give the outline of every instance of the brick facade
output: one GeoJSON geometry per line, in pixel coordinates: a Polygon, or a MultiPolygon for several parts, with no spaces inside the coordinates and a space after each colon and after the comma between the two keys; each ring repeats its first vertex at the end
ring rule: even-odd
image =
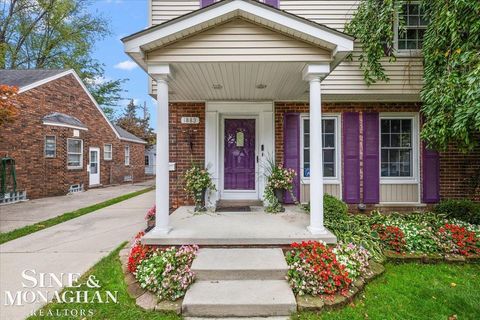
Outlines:
{"type": "MultiPolygon", "coordinates": [[[[186,170],[191,166],[192,162],[203,166],[205,154],[205,104],[198,102],[190,103],[170,103],[170,161],[176,163],[176,169],[170,173],[170,192],[171,206],[192,205],[192,200],[187,198],[185,193],[183,176],[186,170]],[[181,124],[181,117],[199,117],[200,123],[195,125],[189,124],[181,124]]],[[[480,148],[467,155],[456,152],[451,149],[447,152],[441,154],[440,184],[441,188],[441,198],[470,198],[480,202],[479,186],[473,187],[475,178],[479,179],[480,169],[480,148]]],[[[421,104],[415,103],[324,103],[322,109],[324,113],[360,112],[360,115],[364,112],[419,112],[421,104]]],[[[283,162],[283,121],[285,113],[309,113],[309,103],[276,102],[275,107],[275,156],[278,163],[283,162]]],[[[360,116],[360,171],[363,172],[363,157],[362,116],[360,116]]],[[[361,198],[363,198],[362,190],[363,178],[361,174],[361,198]]],[[[393,208],[397,210],[406,208],[393,208]]],[[[370,205],[369,209],[374,208],[370,205]]],[[[422,157],[420,153],[420,162],[422,157]]],[[[422,187],[420,183],[420,191],[422,187]]]]}
{"type": "Polygon", "coordinates": [[[113,130],[72,74],[70,74],[24,92],[20,94],[19,114],[14,123],[5,125],[1,128],[0,145],[0,157],[8,156],[14,158],[16,162],[18,190],[26,190],[28,199],[66,194],[70,186],[74,184],[83,184],[85,189],[88,189],[89,177],[87,170],[89,159],[89,147],[100,147],[100,184],[105,185],[123,183],[125,176],[132,176],[134,181],[144,180],[144,155],[145,145],[121,140],[117,138],[113,130]],[[42,122],[43,117],[54,112],[60,112],[78,118],[89,130],[79,130],[79,137],[73,137],[74,129],[64,127],[45,125],[42,122]],[[83,140],[83,168],[72,170],[67,169],[67,138],[78,138],[83,140]],[[45,135],[56,135],[56,158],[46,158],[44,155],[45,135]],[[104,144],[112,144],[113,150],[113,160],[103,160],[104,144]],[[130,166],[125,166],[125,145],[130,145],[130,166]]]}
{"type": "Polygon", "coordinates": [[[442,152],[440,155],[440,195],[442,199],[463,199],[465,198],[480,202],[480,146],[478,146],[471,152],[465,154],[459,151],[452,145],[451,145],[446,152],[442,152]]]}
{"type": "Polygon", "coordinates": [[[169,105],[170,111],[170,116],[169,120],[170,128],[170,162],[174,162],[176,165],[175,171],[170,172],[170,206],[175,208],[182,205],[191,205],[193,201],[187,198],[184,188],[184,173],[190,168],[193,163],[203,167],[205,160],[205,104],[192,102],[190,103],[173,103],[169,105]],[[198,117],[200,120],[199,124],[181,124],[181,117],[198,117]]]}

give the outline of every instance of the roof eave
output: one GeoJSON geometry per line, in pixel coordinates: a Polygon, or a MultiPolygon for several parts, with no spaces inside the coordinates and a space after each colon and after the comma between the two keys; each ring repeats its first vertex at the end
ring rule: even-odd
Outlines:
{"type": "Polygon", "coordinates": [[[176,35],[190,29],[192,34],[199,31],[193,29],[198,26],[222,18],[226,20],[247,15],[251,15],[260,18],[319,40],[331,44],[331,49],[336,52],[351,52],[353,49],[354,38],[351,36],[339,31],[267,5],[256,1],[246,0],[225,0],[192,12],[164,23],[133,34],[122,39],[124,46],[125,52],[135,60],[138,64],[145,64],[143,57],[144,52],[152,50],[152,44],[157,43],[163,39],[176,35]]]}

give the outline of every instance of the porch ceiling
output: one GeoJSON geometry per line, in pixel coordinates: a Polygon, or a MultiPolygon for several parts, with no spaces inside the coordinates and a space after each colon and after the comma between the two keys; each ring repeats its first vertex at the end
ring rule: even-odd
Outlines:
{"type": "MultiPolygon", "coordinates": [[[[302,73],[305,63],[297,62],[282,63],[276,62],[265,63],[255,62],[242,62],[240,63],[191,63],[173,64],[174,77],[169,84],[169,97],[171,101],[240,100],[280,100],[284,101],[299,100],[308,100],[308,83],[302,80],[302,73]]],[[[152,80],[152,97],[156,97],[155,84],[152,80]]]]}

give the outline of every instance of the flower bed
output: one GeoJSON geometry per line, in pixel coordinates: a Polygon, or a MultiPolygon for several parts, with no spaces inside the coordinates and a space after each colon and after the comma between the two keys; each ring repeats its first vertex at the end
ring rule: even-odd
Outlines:
{"type": "Polygon", "coordinates": [[[384,250],[390,250],[402,254],[456,254],[466,256],[480,254],[480,230],[479,226],[470,224],[456,219],[445,219],[438,215],[431,213],[414,213],[407,215],[394,214],[388,215],[383,215],[379,213],[375,213],[371,218],[372,222],[372,228],[378,235],[384,250]]]}
{"type": "Polygon", "coordinates": [[[129,272],[133,274],[141,288],[145,289],[155,294],[161,300],[174,301],[184,296],[188,287],[194,282],[194,274],[191,270],[191,265],[198,251],[198,246],[183,246],[179,248],[171,247],[164,249],[154,248],[141,244],[140,239],[143,235],[143,231],[136,236],[128,256],[127,264],[129,272]]]}
{"type": "Polygon", "coordinates": [[[353,281],[357,279],[367,271],[369,254],[366,250],[353,244],[339,244],[334,248],[328,247],[324,242],[309,241],[300,243],[292,243],[291,250],[286,253],[286,260],[289,267],[287,278],[294,292],[298,295],[311,295],[315,296],[324,295],[331,296],[337,294],[346,295],[353,281]]]}

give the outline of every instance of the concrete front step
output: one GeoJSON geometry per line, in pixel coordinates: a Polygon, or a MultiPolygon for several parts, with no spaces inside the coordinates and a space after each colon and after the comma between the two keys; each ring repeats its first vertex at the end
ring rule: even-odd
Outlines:
{"type": "Polygon", "coordinates": [[[255,249],[251,248],[239,249],[205,249],[200,250],[198,255],[192,265],[192,271],[194,271],[198,280],[281,280],[285,279],[288,268],[281,248],[263,249],[255,249]]]}
{"type": "Polygon", "coordinates": [[[286,281],[276,280],[223,280],[219,281],[197,281],[188,290],[184,298],[182,306],[182,312],[184,316],[203,317],[258,317],[281,316],[287,316],[296,311],[296,301],[291,289],[286,281]]]}

